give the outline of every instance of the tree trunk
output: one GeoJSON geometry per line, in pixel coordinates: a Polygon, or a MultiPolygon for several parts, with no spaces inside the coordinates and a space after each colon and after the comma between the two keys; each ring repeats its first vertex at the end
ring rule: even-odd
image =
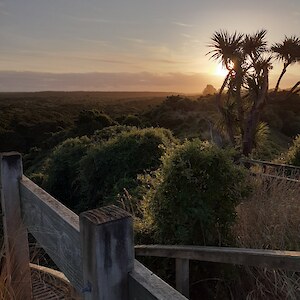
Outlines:
{"type": "Polygon", "coordinates": [[[286,72],[287,68],[287,65],[284,65],[284,67],[279,77],[274,90],[275,93],[278,91],[280,82],[283,76],[286,72]]]}
{"type": "Polygon", "coordinates": [[[248,118],[246,123],[245,121],[245,127],[243,139],[242,150],[243,155],[248,156],[252,151],[255,145],[255,134],[258,123],[259,122],[261,113],[266,103],[268,90],[269,80],[269,72],[267,67],[265,67],[263,71],[263,82],[261,87],[257,98],[254,102],[248,118]]]}
{"type": "Polygon", "coordinates": [[[216,100],[219,111],[223,117],[225,121],[226,128],[229,139],[232,145],[236,144],[235,143],[235,142],[232,123],[229,119],[225,110],[223,106],[222,99],[222,94],[229,80],[232,73],[232,69],[231,71],[229,71],[225,79],[219,92],[216,96],[216,100]]]}
{"type": "Polygon", "coordinates": [[[254,111],[249,117],[247,121],[245,130],[244,134],[243,139],[242,151],[243,155],[248,156],[250,155],[254,147],[255,138],[255,134],[256,128],[258,124],[259,119],[259,115],[260,115],[258,111],[254,111]]]}
{"type": "Polygon", "coordinates": [[[242,80],[242,71],[240,67],[237,74],[237,80],[236,95],[236,99],[238,115],[238,122],[240,129],[242,137],[244,133],[244,112],[242,102],[241,92],[242,80]]]}
{"type": "Polygon", "coordinates": [[[291,89],[286,96],[284,100],[288,100],[290,97],[291,96],[294,94],[296,94],[300,91],[300,87],[299,89],[296,88],[300,85],[300,81],[298,81],[291,89]]]}

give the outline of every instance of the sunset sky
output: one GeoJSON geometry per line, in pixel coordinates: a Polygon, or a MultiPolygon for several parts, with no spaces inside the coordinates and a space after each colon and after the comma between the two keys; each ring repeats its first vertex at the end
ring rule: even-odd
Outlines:
{"type": "MultiPolygon", "coordinates": [[[[245,1],[229,0],[225,1],[173,0],[0,0],[0,91],[72,90],[121,90],[166,91],[192,93],[201,92],[208,82],[218,88],[223,78],[216,72],[217,64],[204,55],[210,50],[207,46],[214,31],[221,29],[251,33],[263,28],[268,30],[267,38],[270,44],[281,41],[285,36],[300,35],[300,0],[257,0],[245,1]]],[[[290,67],[282,82],[282,87],[290,86],[300,79],[300,64],[290,67]]],[[[280,65],[276,64],[271,74],[271,88],[280,71],[280,65]]]]}

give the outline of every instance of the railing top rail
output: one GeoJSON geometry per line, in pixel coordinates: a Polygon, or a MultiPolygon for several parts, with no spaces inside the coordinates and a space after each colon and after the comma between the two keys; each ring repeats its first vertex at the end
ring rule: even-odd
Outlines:
{"type": "Polygon", "coordinates": [[[134,262],[134,269],[129,275],[129,291],[130,299],[143,300],[156,300],[161,299],[184,300],[188,300],[185,296],[181,294],[169,285],[167,284],[161,279],[139,262],[136,259],[134,262]]]}
{"type": "Polygon", "coordinates": [[[244,163],[258,164],[262,165],[271,166],[277,168],[293,169],[294,170],[300,171],[300,167],[298,166],[283,164],[276,163],[265,161],[252,159],[242,158],[240,161],[244,163]]]}
{"type": "Polygon", "coordinates": [[[280,268],[293,271],[300,271],[300,252],[294,251],[269,250],[259,249],[238,248],[220,247],[198,246],[185,246],[163,245],[139,245],[135,247],[135,252],[137,256],[151,256],[186,259],[204,261],[224,263],[273,268],[280,268]]]}
{"type": "Polygon", "coordinates": [[[300,180],[295,179],[287,177],[274,175],[270,174],[263,173],[257,172],[251,172],[252,175],[255,176],[261,177],[272,178],[279,180],[287,181],[289,182],[300,183],[300,180]]]}

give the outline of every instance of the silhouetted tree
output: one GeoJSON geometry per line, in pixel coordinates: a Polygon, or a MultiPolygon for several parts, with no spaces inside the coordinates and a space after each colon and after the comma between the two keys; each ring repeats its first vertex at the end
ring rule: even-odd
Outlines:
{"type": "MultiPolygon", "coordinates": [[[[273,91],[277,92],[278,91],[280,82],[287,70],[287,67],[298,62],[300,62],[300,38],[296,37],[297,36],[294,36],[290,37],[285,37],[285,38],[282,43],[276,43],[272,45],[271,49],[277,59],[283,62],[283,68],[281,73],[276,84],[275,90],[273,91]]],[[[292,88],[292,92],[294,92],[297,87],[300,83],[300,81],[292,88]]]]}
{"type": "Polygon", "coordinates": [[[228,71],[220,90],[216,97],[219,110],[224,119],[227,133],[232,144],[236,145],[236,136],[241,134],[242,146],[242,151],[244,155],[249,156],[255,145],[255,137],[260,120],[261,113],[266,103],[268,94],[269,74],[271,67],[271,57],[267,55],[267,44],[265,38],[266,30],[262,30],[252,35],[237,33],[230,34],[226,31],[222,31],[215,32],[212,38],[212,44],[209,46],[213,48],[209,53],[211,58],[220,62],[225,66],[228,71]]]}

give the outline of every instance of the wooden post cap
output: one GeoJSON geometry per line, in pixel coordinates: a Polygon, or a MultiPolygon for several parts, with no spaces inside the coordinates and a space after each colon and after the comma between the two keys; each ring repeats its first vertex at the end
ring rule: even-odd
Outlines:
{"type": "Polygon", "coordinates": [[[81,218],[85,218],[86,219],[95,225],[98,225],[130,217],[131,219],[131,215],[127,212],[120,208],[114,205],[110,205],[112,206],[108,206],[83,212],[83,213],[80,214],[81,218]]]}

